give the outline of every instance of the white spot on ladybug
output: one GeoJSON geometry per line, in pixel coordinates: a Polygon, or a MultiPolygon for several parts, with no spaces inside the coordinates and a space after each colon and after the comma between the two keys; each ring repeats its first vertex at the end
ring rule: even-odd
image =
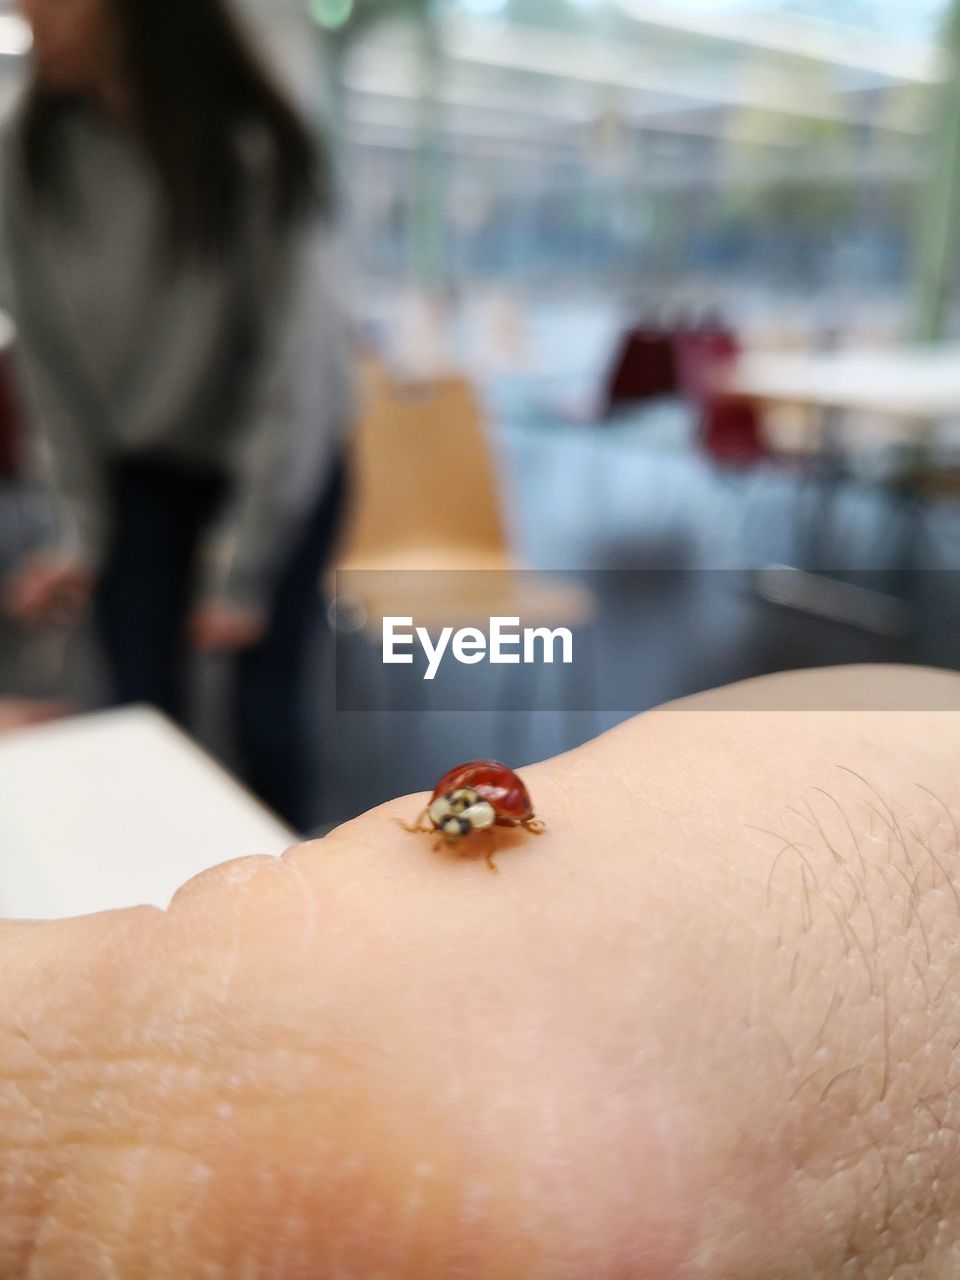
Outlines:
{"type": "Polygon", "coordinates": [[[492,805],[488,801],[479,800],[464,811],[461,816],[468,821],[473,829],[480,830],[492,828],[496,822],[496,814],[492,805]]]}
{"type": "Polygon", "coordinates": [[[444,796],[438,798],[429,806],[428,815],[434,826],[438,828],[442,828],[446,820],[455,814],[448,798],[444,796]]]}

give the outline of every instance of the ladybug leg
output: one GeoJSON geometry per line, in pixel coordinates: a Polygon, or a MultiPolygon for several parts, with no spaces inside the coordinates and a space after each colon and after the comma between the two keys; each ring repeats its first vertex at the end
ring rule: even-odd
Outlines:
{"type": "Polygon", "coordinates": [[[400,826],[405,830],[411,833],[423,833],[432,829],[432,824],[424,827],[424,821],[428,816],[429,809],[425,807],[413,824],[409,824],[398,818],[397,820],[400,826]]]}
{"type": "Polygon", "coordinates": [[[527,831],[535,835],[540,835],[546,833],[546,824],[539,818],[534,817],[528,819],[522,824],[527,831]]]}
{"type": "Polygon", "coordinates": [[[486,840],[486,847],[484,855],[486,866],[491,873],[499,873],[499,869],[493,859],[495,848],[495,842],[492,829],[485,832],[486,840]]]}

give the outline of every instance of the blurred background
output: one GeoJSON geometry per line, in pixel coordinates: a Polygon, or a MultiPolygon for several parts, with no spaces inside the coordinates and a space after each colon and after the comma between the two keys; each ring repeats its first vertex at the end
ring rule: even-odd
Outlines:
{"type": "MultiPolygon", "coordinates": [[[[304,711],[311,725],[315,807],[307,826],[319,830],[400,792],[428,788],[455,760],[497,755],[516,765],[574,745],[627,715],[699,688],[786,667],[869,661],[960,665],[960,319],[955,288],[960,227],[960,19],[943,0],[236,0],[280,82],[331,144],[340,195],[338,258],[359,374],[349,517],[334,566],[353,571],[339,607],[329,610],[319,588],[304,711]],[[378,706],[376,619],[397,605],[396,570],[415,570],[418,608],[464,622],[517,600],[517,613],[579,628],[585,637],[576,688],[518,688],[489,670],[486,696],[422,689],[418,706],[386,689],[378,706]],[[439,571],[495,575],[450,582],[439,571]],[[363,700],[343,694],[350,680],[364,687],[363,700]]],[[[0,621],[0,696],[92,708],[104,701],[96,644],[87,629],[38,633],[0,621]]],[[[17,410],[4,411],[0,562],[12,565],[23,526],[44,518],[16,459],[17,410]]],[[[235,760],[223,705],[226,658],[197,658],[191,730],[221,760],[235,760]]],[[[12,101],[30,55],[30,30],[11,4],[0,5],[0,91],[12,101]]],[[[301,412],[309,416],[324,400],[323,380],[305,370],[301,412]]]]}

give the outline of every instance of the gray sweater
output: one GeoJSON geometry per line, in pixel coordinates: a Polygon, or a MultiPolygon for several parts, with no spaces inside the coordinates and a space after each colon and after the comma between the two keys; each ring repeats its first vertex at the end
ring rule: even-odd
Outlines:
{"type": "MultiPolygon", "coordinates": [[[[271,223],[266,185],[254,183],[236,246],[226,257],[172,264],[164,252],[161,204],[154,174],[131,136],[92,108],[79,108],[64,124],[63,195],[49,207],[37,208],[23,173],[16,110],[0,134],[0,237],[6,301],[16,327],[18,356],[30,411],[32,455],[56,517],[56,543],[96,569],[103,560],[110,531],[108,467],[117,458],[148,454],[194,469],[219,469],[229,476],[229,497],[202,551],[202,593],[249,603],[260,603],[330,465],[350,416],[351,388],[344,310],[335,297],[332,247],[318,227],[282,235],[271,223]],[[307,366],[314,394],[305,404],[304,373],[307,366]]],[[[252,172],[259,172],[257,148],[249,139],[252,172]]]]}

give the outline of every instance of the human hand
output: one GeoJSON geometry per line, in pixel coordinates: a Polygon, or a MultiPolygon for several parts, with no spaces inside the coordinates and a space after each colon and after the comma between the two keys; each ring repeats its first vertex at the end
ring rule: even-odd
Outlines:
{"type": "Polygon", "coordinates": [[[394,802],[283,858],[230,863],[187,884],[166,913],[143,909],[47,925],[0,928],[0,1274],[7,1280],[162,1280],[273,1275],[293,1280],[869,1280],[948,1280],[960,1260],[958,873],[960,678],[938,673],[851,669],[750,683],[735,699],[761,707],[828,705],[838,710],[727,710],[717,697],[649,714],[568,755],[522,771],[549,832],[539,839],[498,830],[500,875],[432,848],[393,821],[415,817],[423,797],[394,802]],[[893,683],[906,707],[951,705],[952,710],[869,710],[893,683]]]}
{"type": "Polygon", "coordinates": [[[45,700],[36,700],[0,698],[0,735],[27,727],[54,721],[70,713],[73,709],[68,703],[45,700]]]}
{"type": "Polygon", "coordinates": [[[198,606],[190,617],[189,628],[191,644],[200,653],[226,653],[246,650],[254,647],[261,642],[267,631],[268,623],[265,611],[249,606],[242,606],[226,600],[209,600],[198,606]]]}
{"type": "Polygon", "coordinates": [[[81,562],[67,553],[49,550],[33,553],[10,575],[4,586],[4,607],[9,616],[26,625],[73,625],[80,620],[89,606],[95,582],[94,574],[81,562]]]}

